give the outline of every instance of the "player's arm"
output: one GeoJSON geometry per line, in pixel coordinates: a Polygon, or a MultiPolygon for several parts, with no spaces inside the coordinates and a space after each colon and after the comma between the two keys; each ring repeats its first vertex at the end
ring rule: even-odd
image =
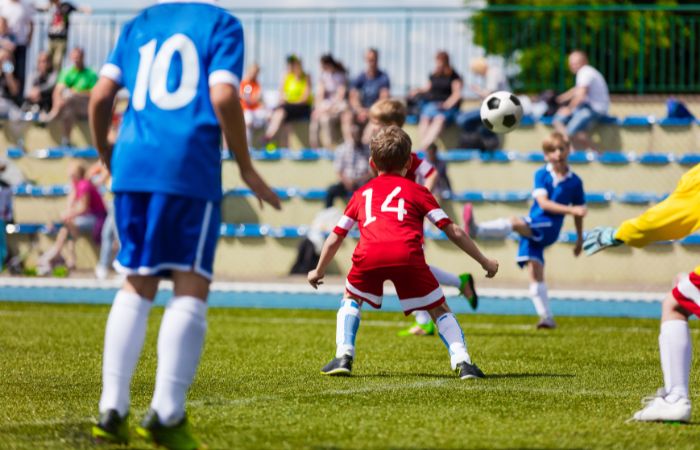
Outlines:
{"type": "Polygon", "coordinates": [[[424,185],[428,190],[432,192],[434,189],[437,183],[438,179],[438,174],[437,170],[433,170],[432,173],[427,176],[424,181],[424,185]]]}
{"type": "Polygon", "coordinates": [[[556,97],[556,100],[558,104],[562,104],[568,102],[572,99],[575,94],[577,88],[575,86],[561,94],[556,97]]]}
{"type": "Polygon", "coordinates": [[[577,237],[576,243],[574,249],[574,255],[579,256],[582,252],[584,240],[583,231],[583,217],[574,217],[574,220],[577,237]]]}
{"type": "Polygon", "coordinates": [[[574,217],[584,217],[587,213],[587,208],[582,205],[574,205],[572,206],[560,204],[549,199],[547,194],[544,192],[536,195],[535,200],[543,211],[553,214],[566,215],[571,215],[574,217]]]}
{"type": "Polygon", "coordinates": [[[325,272],[328,266],[335,256],[343,241],[347,234],[356,224],[357,210],[356,195],[353,195],[346,209],[345,213],[338,222],[333,231],[328,237],[324,243],[319,260],[316,268],[308,273],[307,279],[311,286],[317,289],[319,285],[323,283],[322,280],[325,276],[325,272]]]}
{"type": "Polygon", "coordinates": [[[110,128],[114,101],[118,92],[120,87],[116,82],[109,78],[102,76],[92,90],[90,96],[88,108],[89,124],[93,142],[99,153],[101,160],[108,170],[110,169],[112,154],[112,145],[109,141],[108,137],[110,128]]]}
{"type": "Polygon", "coordinates": [[[570,102],[569,107],[573,108],[584,102],[586,98],[588,91],[588,86],[580,86],[574,88],[574,92],[570,102]]]}
{"type": "Polygon", "coordinates": [[[246,130],[243,113],[237,87],[227,83],[218,83],[210,88],[210,96],[213,108],[221,126],[227,146],[233,152],[242,180],[252,190],[259,200],[261,207],[265,201],[276,209],[281,209],[280,199],[260,176],[253,166],[250,156],[246,138],[246,130]]]}
{"type": "Polygon", "coordinates": [[[487,258],[464,230],[453,223],[448,224],[441,229],[453,243],[473,259],[480,264],[482,268],[486,271],[486,277],[491,278],[495,276],[498,271],[499,265],[497,261],[487,258]]]}

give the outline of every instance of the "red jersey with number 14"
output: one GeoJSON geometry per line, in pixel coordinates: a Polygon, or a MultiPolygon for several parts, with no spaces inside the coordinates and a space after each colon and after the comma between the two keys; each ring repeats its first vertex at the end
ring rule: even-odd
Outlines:
{"type": "Polygon", "coordinates": [[[346,236],[349,230],[357,223],[360,231],[360,239],[353,255],[353,264],[367,269],[381,267],[426,265],[423,250],[423,222],[425,216],[440,229],[452,223],[430,192],[424,187],[397,174],[384,174],[373,179],[355,192],[347,206],[344,214],[333,231],[340,236],[346,236]]]}

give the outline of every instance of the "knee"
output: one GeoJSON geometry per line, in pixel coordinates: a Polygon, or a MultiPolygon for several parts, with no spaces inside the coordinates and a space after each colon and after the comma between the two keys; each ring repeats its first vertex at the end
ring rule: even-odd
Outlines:
{"type": "Polygon", "coordinates": [[[359,317],[361,313],[362,300],[346,297],[341,300],[341,305],[338,312],[338,315],[345,314],[353,315],[359,317]]]}

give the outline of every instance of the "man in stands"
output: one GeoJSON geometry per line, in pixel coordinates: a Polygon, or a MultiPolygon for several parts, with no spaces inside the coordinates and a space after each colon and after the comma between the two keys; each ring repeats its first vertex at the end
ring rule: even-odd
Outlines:
{"type": "Polygon", "coordinates": [[[339,197],[345,198],[350,196],[353,192],[365,184],[372,176],[370,171],[369,160],[370,153],[369,146],[362,143],[361,136],[361,131],[359,125],[353,124],[351,130],[352,138],[350,141],[346,141],[336,149],[335,153],[334,166],[339,178],[339,182],[330,186],[327,191],[325,205],[326,209],[332,207],[336,198],[339,197]]]}
{"type": "Polygon", "coordinates": [[[608,87],[603,75],[596,69],[589,64],[587,56],[583,51],[575,50],[569,56],[568,61],[569,69],[575,76],[575,86],[557,97],[557,103],[564,106],[560,107],[554,118],[554,126],[558,132],[567,135],[576,149],[591,149],[592,145],[587,131],[601,120],[607,114],[610,102],[608,87]]]}
{"type": "Polygon", "coordinates": [[[61,146],[70,146],[70,134],[76,119],[87,119],[87,109],[91,91],[97,81],[97,75],[94,70],[84,65],[84,51],[77,47],[71,51],[70,58],[74,65],[63,69],[60,73],[56,86],[53,92],[53,106],[47,118],[48,122],[60,117],[63,126],[61,146]]]}
{"type": "Polygon", "coordinates": [[[16,47],[14,51],[15,66],[16,77],[20,85],[20,96],[22,95],[26,70],[26,59],[28,49],[31,43],[34,27],[33,22],[33,18],[35,14],[35,9],[31,2],[20,0],[6,0],[0,3],[0,15],[6,19],[8,24],[10,33],[14,36],[16,47]]]}
{"type": "Polygon", "coordinates": [[[49,4],[45,7],[37,9],[43,12],[48,12],[50,16],[50,24],[48,30],[48,36],[49,42],[48,53],[54,68],[58,71],[62,66],[67,47],[67,41],[70,24],[70,15],[75,12],[89,14],[93,10],[88,6],[76,6],[69,2],[65,2],[58,0],[50,0],[49,4]]]}

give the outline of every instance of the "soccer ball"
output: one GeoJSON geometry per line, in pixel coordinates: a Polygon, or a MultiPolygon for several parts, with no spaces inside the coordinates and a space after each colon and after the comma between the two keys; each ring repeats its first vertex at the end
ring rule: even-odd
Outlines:
{"type": "Polygon", "coordinates": [[[519,124],[523,114],[523,109],[520,100],[512,93],[505,91],[498,91],[485,98],[481,106],[480,113],[482,123],[490,130],[496,133],[507,133],[513,131],[519,124]]]}

